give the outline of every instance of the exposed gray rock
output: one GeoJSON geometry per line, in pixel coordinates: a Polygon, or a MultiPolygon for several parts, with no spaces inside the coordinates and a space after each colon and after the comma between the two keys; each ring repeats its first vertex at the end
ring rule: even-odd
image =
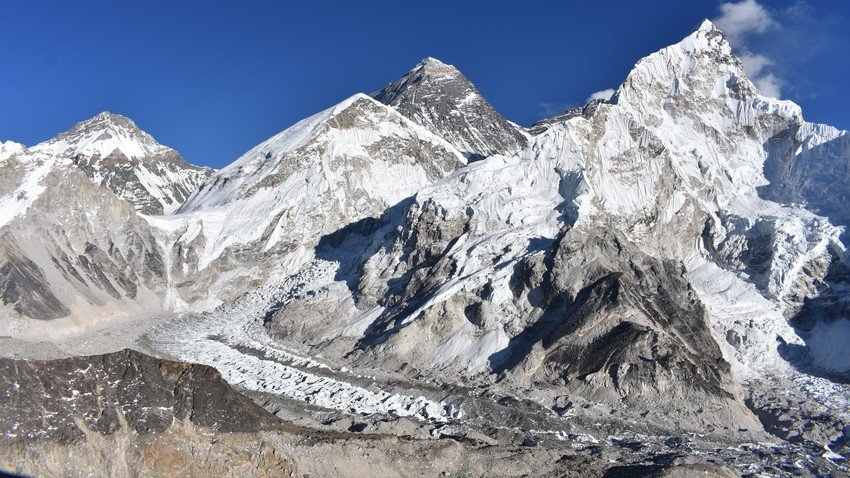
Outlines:
{"type": "Polygon", "coordinates": [[[542,264],[518,264],[517,271],[543,271],[542,275],[519,273],[513,293],[521,295],[536,294],[545,301],[534,305],[543,311],[540,317],[512,340],[505,351],[490,359],[513,380],[545,388],[544,383],[617,407],[627,407],[635,414],[656,415],[658,401],[665,401],[664,411],[652,420],[660,424],[676,414],[693,415],[688,421],[708,431],[715,427],[757,430],[759,425],[740,402],[739,389],[711,333],[706,312],[685,278],[683,265],[674,261],[656,259],[641,252],[625,239],[609,231],[600,233],[572,229],[563,232],[548,254],[531,256],[526,260],[542,264]]]}
{"type": "Polygon", "coordinates": [[[3,304],[13,306],[17,313],[42,320],[48,320],[63,317],[70,313],[69,309],[54,295],[41,269],[24,255],[12,238],[7,234],[0,238],[0,265],[0,288],[3,304]]]}
{"type": "Polygon", "coordinates": [[[473,84],[455,67],[430,57],[425,59],[399,80],[372,94],[375,99],[396,109],[411,120],[448,141],[462,152],[471,162],[496,154],[508,154],[516,151],[527,145],[527,137],[520,127],[504,119],[480,94],[473,84]]]}
{"type": "Polygon", "coordinates": [[[111,435],[125,427],[140,434],[162,433],[176,421],[188,421],[198,426],[226,432],[254,432],[274,426],[279,422],[276,418],[227,385],[216,370],[206,366],[160,360],[131,350],[124,350],[106,355],[55,360],[46,362],[0,359],[0,396],[4,405],[4,413],[0,414],[0,428],[6,441],[56,441],[68,443],[84,440],[88,433],[111,435]]]}
{"type": "Polygon", "coordinates": [[[61,159],[42,159],[37,152],[0,163],[0,177],[17,175],[18,168],[41,168],[45,171],[40,186],[44,191],[32,191],[31,204],[8,224],[0,226],[0,270],[4,271],[2,286],[3,304],[13,311],[0,318],[7,331],[15,317],[43,320],[74,316],[81,324],[90,320],[95,323],[101,314],[96,310],[107,310],[106,315],[121,315],[122,310],[114,304],[137,307],[153,312],[161,310],[161,301],[157,296],[165,286],[165,271],[160,248],[148,223],[138,216],[132,204],[118,198],[108,189],[92,182],[82,171],[61,159]]]}

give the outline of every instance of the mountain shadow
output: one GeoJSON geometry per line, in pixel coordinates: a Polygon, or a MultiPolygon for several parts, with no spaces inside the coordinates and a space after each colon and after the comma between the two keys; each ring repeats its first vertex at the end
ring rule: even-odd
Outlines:
{"type": "Polygon", "coordinates": [[[391,247],[393,237],[390,233],[394,228],[402,223],[404,216],[413,201],[413,197],[409,197],[388,208],[378,217],[367,217],[346,225],[338,230],[321,237],[315,250],[316,258],[339,263],[339,267],[335,276],[335,280],[345,282],[356,301],[359,294],[359,285],[363,264],[382,247],[391,247]]]}

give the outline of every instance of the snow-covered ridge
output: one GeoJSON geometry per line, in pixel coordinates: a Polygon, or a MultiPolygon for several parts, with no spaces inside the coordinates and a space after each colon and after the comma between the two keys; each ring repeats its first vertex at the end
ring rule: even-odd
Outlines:
{"type": "Polygon", "coordinates": [[[199,274],[212,284],[197,292],[213,296],[233,288],[232,282],[252,280],[269,275],[283,262],[296,257],[307,258],[320,239],[358,221],[378,218],[389,208],[414,195],[424,186],[465,165],[467,159],[449,143],[406,118],[393,109],[363,94],[357,94],[271,137],[208,179],[173,216],[156,220],[155,224],[169,236],[167,248],[189,254],[175,272],[185,281],[197,280],[199,274]],[[241,254],[241,264],[230,260],[232,253],[241,254]],[[279,257],[271,263],[263,259],[269,257],[279,257]]]}
{"type": "MultiPolygon", "coordinates": [[[[58,160],[54,158],[37,159],[26,155],[18,155],[19,161],[12,170],[5,174],[12,174],[17,185],[0,196],[0,227],[5,226],[17,217],[24,215],[31,206],[46,188],[45,179],[50,171],[54,169],[58,160]]],[[[22,146],[13,142],[14,155],[26,151],[22,146]]],[[[0,160],[7,158],[12,155],[0,156],[0,160]]],[[[13,168],[8,163],[4,167],[13,168]]]]}
{"type": "Polygon", "coordinates": [[[364,94],[358,93],[323,111],[301,121],[256,146],[209,178],[204,187],[195,192],[177,212],[182,213],[223,205],[233,201],[240,195],[260,183],[279,169],[286,166],[287,161],[292,161],[289,155],[297,150],[329,128],[328,123],[340,114],[348,110],[361,108],[364,103],[372,107],[381,109],[387,118],[369,127],[375,127],[376,131],[363,135],[353,135],[334,141],[334,153],[343,154],[366,154],[365,148],[377,141],[384,135],[410,135],[405,129],[412,130],[429,141],[455,153],[459,162],[466,163],[465,158],[444,140],[427,131],[364,94]]]}

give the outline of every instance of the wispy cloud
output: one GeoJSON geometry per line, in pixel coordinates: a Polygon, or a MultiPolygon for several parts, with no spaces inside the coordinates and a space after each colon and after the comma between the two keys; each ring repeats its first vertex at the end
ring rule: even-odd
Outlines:
{"type": "Polygon", "coordinates": [[[538,114],[540,118],[548,118],[564,113],[567,109],[571,107],[572,105],[566,103],[556,102],[539,102],[537,106],[538,106],[538,114]]]}
{"type": "Polygon", "coordinates": [[[775,65],[775,61],[764,54],[752,52],[752,39],[769,31],[782,29],[782,25],[776,20],[771,12],[755,0],[744,0],[737,3],[722,3],[719,8],[721,13],[714,21],[727,39],[736,49],[743,63],[746,73],[761,92],[767,96],[780,97],[784,86],[784,81],[769,69],[775,65]]]}
{"type": "Polygon", "coordinates": [[[615,92],[614,89],[609,88],[592,93],[586,100],[586,104],[594,100],[603,100],[607,101],[612,97],[615,92]]]}
{"type": "Polygon", "coordinates": [[[765,72],[765,69],[775,64],[775,62],[766,56],[760,54],[756,54],[746,51],[739,56],[744,65],[745,72],[751,77],[755,77],[765,72]]]}
{"type": "Polygon", "coordinates": [[[719,6],[721,14],[714,22],[723,32],[727,39],[734,44],[743,42],[750,33],[765,33],[768,29],[779,26],[770,13],[770,12],[755,0],[745,0],[738,3],[723,3],[719,6]]]}
{"type": "Polygon", "coordinates": [[[776,97],[780,97],[783,83],[776,75],[767,69],[776,64],[773,60],[761,54],[755,54],[748,51],[744,50],[740,57],[743,63],[745,71],[762,93],[768,96],[776,97]]]}
{"type": "Polygon", "coordinates": [[[757,77],[753,80],[756,86],[762,94],[770,97],[779,98],[782,96],[782,91],[785,85],[785,82],[772,73],[767,73],[757,77]]]}

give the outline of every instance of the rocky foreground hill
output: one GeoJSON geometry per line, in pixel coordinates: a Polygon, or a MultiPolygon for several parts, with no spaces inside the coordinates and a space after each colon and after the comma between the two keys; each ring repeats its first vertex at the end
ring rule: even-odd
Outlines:
{"type": "Polygon", "coordinates": [[[587,476],[574,469],[578,464],[588,473],[618,476],[639,470],[666,476],[679,476],[683,473],[732,475],[727,467],[689,463],[675,464],[674,457],[665,457],[662,464],[639,464],[615,467],[605,461],[601,450],[587,455],[573,451],[542,450],[538,448],[490,446],[474,441],[455,438],[417,439],[380,434],[317,431],[286,423],[234,390],[210,367],[158,359],[130,350],[115,353],[42,362],[0,359],[0,398],[4,403],[0,421],[0,460],[5,471],[30,476],[372,476],[449,476],[494,474],[505,476],[587,476]]]}

